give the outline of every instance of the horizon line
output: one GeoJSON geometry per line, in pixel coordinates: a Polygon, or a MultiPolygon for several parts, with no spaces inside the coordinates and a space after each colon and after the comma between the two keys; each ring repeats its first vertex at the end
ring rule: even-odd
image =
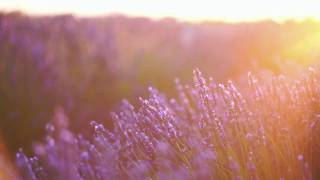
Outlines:
{"type": "Polygon", "coordinates": [[[316,22],[320,22],[320,18],[316,17],[309,16],[303,17],[280,17],[276,18],[272,17],[265,17],[247,18],[239,19],[217,18],[210,18],[182,17],[178,17],[167,15],[157,16],[153,16],[138,14],[134,14],[119,12],[110,12],[94,14],[84,14],[72,12],[29,12],[28,11],[19,9],[11,10],[0,9],[0,13],[10,14],[13,13],[20,13],[23,15],[35,17],[57,16],[66,15],[70,15],[74,17],[81,18],[99,18],[117,16],[122,16],[130,18],[146,18],[152,20],[159,21],[168,19],[172,19],[178,22],[187,23],[194,23],[198,24],[205,23],[224,23],[233,24],[250,23],[254,23],[271,21],[277,23],[283,23],[291,21],[299,23],[309,21],[316,22]]]}

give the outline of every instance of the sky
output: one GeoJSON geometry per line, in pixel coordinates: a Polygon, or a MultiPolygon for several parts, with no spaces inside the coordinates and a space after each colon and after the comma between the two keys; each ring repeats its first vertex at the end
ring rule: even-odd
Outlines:
{"type": "Polygon", "coordinates": [[[290,19],[296,19],[300,20],[306,18],[320,19],[320,0],[234,0],[195,0],[191,1],[185,0],[53,0],[49,1],[45,0],[1,0],[0,5],[0,10],[9,11],[17,10],[31,14],[39,15],[44,14],[52,14],[71,13],[80,16],[94,16],[114,14],[123,14],[133,16],[144,16],[154,18],[173,17],[181,20],[192,21],[201,21],[212,20],[236,22],[243,21],[255,21],[265,19],[271,19],[276,21],[280,21],[290,19]]]}

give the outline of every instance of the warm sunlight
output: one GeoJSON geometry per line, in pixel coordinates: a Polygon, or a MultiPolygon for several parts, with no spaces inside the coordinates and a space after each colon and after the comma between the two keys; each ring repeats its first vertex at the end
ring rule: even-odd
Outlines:
{"type": "Polygon", "coordinates": [[[222,179],[241,179],[320,180],[320,0],[112,0],[0,0],[0,179],[65,180],[107,180],[128,179],[132,180],[203,179],[209,180],[222,179]]]}
{"type": "Polygon", "coordinates": [[[104,1],[94,0],[90,1],[82,0],[71,0],[67,1],[61,0],[50,1],[36,0],[5,0],[0,3],[0,9],[8,11],[14,10],[18,10],[34,14],[46,14],[69,13],[73,13],[82,16],[104,15],[107,14],[118,13],[136,16],[146,16],[155,18],[172,17],[182,20],[197,21],[208,20],[231,21],[254,21],[264,19],[271,19],[279,21],[290,19],[316,18],[320,17],[318,9],[320,6],[320,1],[312,0],[301,1],[293,0],[281,0],[283,1],[273,0],[266,1],[260,0],[247,0],[243,1],[229,0],[220,1],[216,0],[185,1],[177,0],[141,0],[137,1],[127,0],[112,0],[104,1]]]}

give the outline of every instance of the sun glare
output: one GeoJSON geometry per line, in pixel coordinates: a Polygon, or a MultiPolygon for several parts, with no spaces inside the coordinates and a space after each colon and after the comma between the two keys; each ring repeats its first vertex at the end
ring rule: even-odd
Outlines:
{"type": "Polygon", "coordinates": [[[305,1],[285,0],[281,1],[273,0],[266,1],[258,0],[249,0],[239,1],[227,0],[223,1],[211,0],[192,1],[170,0],[141,0],[137,1],[125,0],[118,0],[100,1],[96,0],[90,1],[83,0],[73,1],[64,1],[60,0],[52,1],[28,0],[21,1],[17,0],[5,0],[0,3],[0,9],[8,11],[13,10],[18,10],[34,14],[45,14],[72,13],[81,16],[93,16],[110,14],[115,13],[119,13],[134,16],[145,16],[154,18],[173,17],[181,20],[194,21],[213,20],[237,22],[240,21],[254,21],[264,19],[272,19],[278,21],[289,19],[303,19],[308,17],[315,18],[319,18],[318,8],[320,5],[320,1],[310,0],[305,1]]]}
{"type": "Polygon", "coordinates": [[[0,0],[0,179],[30,179],[34,180],[57,179],[83,180],[150,179],[285,179],[320,180],[320,4],[320,0],[127,0],[0,0]]]}

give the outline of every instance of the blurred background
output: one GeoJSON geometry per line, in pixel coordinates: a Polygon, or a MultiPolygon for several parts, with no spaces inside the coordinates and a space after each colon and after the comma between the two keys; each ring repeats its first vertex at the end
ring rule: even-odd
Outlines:
{"type": "Polygon", "coordinates": [[[5,0],[0,3],[0,130],[2,151],[12,157],[21,146],[30,154],[33,143],[43,138],[46,123],[52,120],[55,109],[63,108],[70,121],[71,129],[76,132],[87,132],[89,121],[93,120],[104,123],[107,127],[112,128],[108,115],[124,97],[134,104],[140,96],[146,96],[147,86],[154,86],[171,97],[175,95],[174,78],[178,77],[184,81],[191,81],[192,70],[197,67],[218,82],[232,79],[241,81],[248,71],[263,71],[277,74],[284,73],[297,74],[297,69],[316,64],[320,56],[320,23],[317,19],[320,15],[316,10],[320,3],[313,1],[301,3],[297,1],[241,1],[241,3],[233,1],[150,1],[143,0],[133,3],[127,0],[102,2],[96,1],[71,1],[5,0]]]}

